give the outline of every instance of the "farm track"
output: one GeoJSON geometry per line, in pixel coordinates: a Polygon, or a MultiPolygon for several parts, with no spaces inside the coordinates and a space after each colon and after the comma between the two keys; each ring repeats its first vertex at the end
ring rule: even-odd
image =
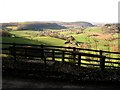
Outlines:
{"type": "Polygon", "coordinates": [[[4,90],[13,89],[25,89],[29,88],[31,90],[43,88],[76,88],[85,89],[96,90],[100,90],[105,88],[106,89],[113,89],[120,90],[120,88],[119,84],[113,83],[109,84],[108,82],[100,83],[84,82],[74,83],[57,80],[49,79],[42,79],[38,78],[40,79],[30,78],[17,77],[13,76],[3,76],[2,81],[2,88],[3,90],[6,89],[4,90]]]}
{"type": "Polygon", "coordinates": [[[99,88],[117,88],[117,90],[119,90],[120,86],[119,81],[120,83],[120,71],[114,70],[105,70],[105,72],[103,73],[97,68],[93,68],[79,67],[72,64],[59,62],[56,61],[54,62],[47,61],[46,65],[45,67],[44,61],[40,60],[36,60],[28,59],[30,60],[25,59],[21,59],[19,58],[15,64],[14,61],[15,60],[10,60],[6,58],[2,58],[3,70],[3,88],[46,88],[44,87],[51,88],[79,88],[92,89],[99,90],[99,88]]]}

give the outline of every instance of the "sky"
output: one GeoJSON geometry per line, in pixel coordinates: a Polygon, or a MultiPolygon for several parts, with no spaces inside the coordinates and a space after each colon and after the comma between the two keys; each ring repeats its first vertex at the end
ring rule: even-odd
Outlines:
{"type": "Polygon", "coordinates": [[[119,0],[0,0],[0,12],[1,10],[0,17],[0,23],[7,22],[16,22],[33,21],[62,21],[66,22],[83,21],[91,22],[104,23],[114,23],[118,22],[118,4],[119,0]]]}

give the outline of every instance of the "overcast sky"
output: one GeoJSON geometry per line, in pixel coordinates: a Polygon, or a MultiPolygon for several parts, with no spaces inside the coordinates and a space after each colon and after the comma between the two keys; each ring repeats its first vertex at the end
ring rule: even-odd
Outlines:
{"type": "Polygon", "coordinates": [[[63,21],[67,22],[72,21],[70,22],[77,21],[85,21],[92,22],[105,23],[109,23],[118,22],[118,1],[120,0],[0,0],[0,12],[1,10],[0,17],[0,22],[13,22],[30,21],[63,21]]]}

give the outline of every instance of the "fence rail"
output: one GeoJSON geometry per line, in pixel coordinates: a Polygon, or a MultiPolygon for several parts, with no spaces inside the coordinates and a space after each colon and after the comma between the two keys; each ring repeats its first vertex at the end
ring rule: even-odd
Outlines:
{"type": "Polygon", "coordinates": [[[93,66],[100,67],[101,70],[104,70],[106,68],[114,68],[112,69],[120,68],[120,57],[119,59],[120,52],[111,52],[99,50],[95,50],[79,48],[71,47],[55,46],[36,45],[30,44],[23,44],[7,43],[1,43],[2,45],[2,50],[3,54],[9,54],[13,56],[15,61],[16,61],[17,57],[19,56],[27,58],[27,57],[38,58],[42,60],[44,60],[44,61],[46,65],[46,61],[55,61],[57,60],[63,62],[71,62],[75,64],[75,65],[82,66],[93,66]],[[110,55],[114,55],[119,57],[110,57],[110,55]],[[107,53],[109,55],[104,55],[107,53]]]}

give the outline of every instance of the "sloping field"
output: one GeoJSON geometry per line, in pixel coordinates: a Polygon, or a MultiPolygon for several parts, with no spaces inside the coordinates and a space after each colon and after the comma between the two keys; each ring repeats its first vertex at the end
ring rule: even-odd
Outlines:
{"type": "Polygon", "coordinates": [[[44,37],[35,37],[34,40],[37,40],[39,43],[39,41],[46,45],[52,45],[55,46],[53,45],[60,46],[64,46],[64,44],[65,40],[60,39],[51,37],[47,36],[49,37],[42,36],[44,37]]]}

